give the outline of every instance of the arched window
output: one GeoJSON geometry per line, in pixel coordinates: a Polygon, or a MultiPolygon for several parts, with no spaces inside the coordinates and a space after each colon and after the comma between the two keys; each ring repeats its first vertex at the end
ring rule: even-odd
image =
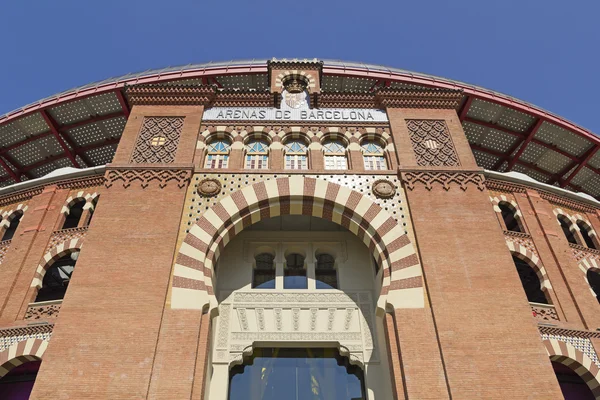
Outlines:
{"type": "Polygon", "coordinates": [[[58,300],[63,299],[69,284],[79,253],[80,252],[72,252],[57,260],[49,267],[44,276],[42,283],[42,287],[39,290],[35,302],[58,300]]]}
{"type": "Polygon", "coordinates": [[[501,214],[507,230],[515,232],[523,232],[518,219],[516,215],[515,210],[504,202],[500,202],[498,205],[501,211],[501,214]]]}
{"type": "Polygon", "coordinates": [[[268,169],[268,152],[269,144],[265,141],[261,139],[251,139],[246,146],[246,162],[245,169],[268,169]]]}
{"type": "Polygon", "coordinates": [[[90,212],[88,220],[87,225],[90,225],[92,218],[96,210],[96,209],[98,202],[100,196],[98,194],[92,201],[92,207],[90,208],[90,212]]]}
{"type": "Polygon", "coordinates": [[[307,289],[307,277],[305,265],[305,257],[300,254],[294,253],[286,256],[286,264],[284,270],[284,289],[307,289]]]}
{"type": "Polygon", "coordinates": [[[308,167],[307,147],[305,142],[298,138],[293,139],[285,141],[285,169],[300,170],[307,169],[308,167]]]}
{"type": "Polygon", "coordinates": [[[378,141],[372,140],[366,140],[362,143],[361,147],[363,155],[364,165],[365,170],[384,170],[388,169],[385,157],[384,150],[383,146],[378,141]]]}
{"type": "Polygon", "coordinates": [[[22,211],[16,211],[13,216],[8,227],[6,229],[2,238],[2,241],[8,240],[12,239],[23,215],[22,211]]]}
{"type": "Polygon", "coordinates": [[[580,220],[576,222],[578,227],[579,227],[581,235],[585,242],[587,247],[593,249],[597,249],[597,247],[593,239],[590,237],[589,232],[591,229],[586,223],[580,220]]]}
{"type": "Polygon", "coordinates": [[[32,390],[40,368],[41,362],[38,356],[27,355],[29,356],[20,356],[10,360],[1,365],[3,370],[9,369],[9,372],[4,374],[0,379],[0,399],[7,400],[20,400],[29,399],[32,390]]]}
{"type": "Polygon", "coordinates": [[[343,170],[347,169],[347,164],[346,149],[344,144],[341,140],[337,139],[327,139],[323,144],[325,163],[325,170],[343,170]]]}
{"type": "Polygon", "coordinates": [[[346,357],[341,357],[337,349],[331,348],[256,348],[253,353],[252,358],[243,365],[236,366],[231,369],[229,384],[229,400],[278,400],[283,399],[306,400],[319,400],[323,399],[340,400],[357,400],[366,399],[363,371],[357,366],[351,365],[346,357]]]}
{"type": "Polygon", "coordinates": [[[600,273],[595,270],[589,269],[588,270],[586,274],[587,279],[590,286],[594,292],[599,303],[600,303],[600,273]]]}
{"type": "Polygon", "coordinates": [[[528,301],[537,303],[548,304],[548,301],[544,293],[541,288],[541,283],[534,269],[526,262],[513,255],[513,261],[520,277],[522,285],[527,297],[528,301]]]}
{"type": "Polygon", "coordinates": [[[216,137],[208,143],[208,150],[205,164],[205,168],[216,169],[222,169],[228,167],[228,159],[231,146],[231,142],[226,138],[218,138],[216,137]]]}
{"type": "Polygon", "coordinates": [[[263,253],[255,256],[255,265],[253,272],[252,288],[263,289],[275,289],[275,279],[274,256],[268,253],[263,253]]]}
{"type": "Polygon", "coordinates": [[[83,213],[83,208],[86,203],[86,199],[79,199],[69,207],[69,213],[66,217],[62,229],[76,228],[79,224],[83,213]]]}
{"type": "Polygon", "coordinates": [[[574,234],[573,233],[570,228],[572,227],[571,222],[566,216],[559,214],[557,217],[562,229],[565,236],[569,243],[576,244],[578,244],[574,234]]]}
{"type": "Polygon", "coordinates": [[[328,254],[321,254],[317,256],[317,262],[315,270],[315,274],[316,286],[317,289],[337,289],[338,287],[337,271],[335,267],[335,261],[334,257],[328,254]]]}

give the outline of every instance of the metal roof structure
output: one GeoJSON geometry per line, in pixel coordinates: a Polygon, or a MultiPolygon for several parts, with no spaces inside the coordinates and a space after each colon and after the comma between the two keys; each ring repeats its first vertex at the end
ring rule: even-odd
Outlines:
{"type": "MultiPolygon", "coordinates": [[[[600,138],[591,132],[559,116],[516,98],[469,84],[438,77],[370,64],[325,60],[323,66],[322,91],[366,92],[375,90],[380,87],[461,89],[464,94],[458,114],[479,166],[489,170],[503,172],[514,171],[524,173],[540,182],[588,194],[600,199],[600,138]]],[[[224,89],[238,88],[268,90],[267,59],[198,64],[147,71],[108,79],[60,93],[0,116],[0,172],[0,187],[44,176],[57,168],[69,167],[84,168],[102,165],[111,162],[129,114],[129,106],[124,96],[124,86],[144,83],[163,84],[212,84],[224,89]]]]}

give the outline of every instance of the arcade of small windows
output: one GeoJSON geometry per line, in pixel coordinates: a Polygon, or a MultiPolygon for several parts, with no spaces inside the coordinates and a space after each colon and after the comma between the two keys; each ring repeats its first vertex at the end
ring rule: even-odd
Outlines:
{"type": "Polygon", "coordinates": [[[2,241],[12,240],[16,231],[17,227],[18,227],[23,216],[23,212],[19,210],[19,211],[14,212],[10,218],[9,216],[9,222],[10,220],[8,227],[6,227],[2,236],[2,241]]]}
{"type": "Polygon", "coordinates": [[[289,140],[285,142],[285,169],[296,170],[303,170],[308,169],[308,165],[307,148],[306,144],[303,140],[296,138],[289,140]]]}
{"type": "Polygon", "coordinates": [[[326,170],[344,170],[348,168],[346,150],[344,143],[339,139],[328,139],[323,143],[324,159],[325,157],[324,164],[326,170]]]}
{"type": "Polygon", "coordinates": [[[229,154],[231,147],[231,143],[228,139],[224,138],[214,138],[213,140],[209,141],[208,146],[206,159],[205,164],[205,168],[210,169],[223,169],[228,167],[229,154]]]}
{"type": "Polygon", "coordinates": [[[504,226],[506,230],[514,232],[519,232],[524,233],[525,231],[521,220],[517,215],[517,210],[510,203],[504,202],[500,202],[498,205],[504,226]]]}
{"type": "Polygon", "coordinates": [[[97,205],[99,196],[96,196],[91,202],[90,206],[87,208],[88,212],[86,215],[85,210],[85,206],[87,202],[85,198],[76,199],[74,203],[69,207],[69,211],[65,218],[61,229],[68,229],[75,228],[81,226],[88,226],[92,219],[96,205],[97,205]]]}
{"type": "Polygon", "coordinates": [[[269,144],[265,141],[261,139],[251,139],[246,146],[246,158],[245,169],[268,169],[268,154],[269,144]]]}
{"type": "Polygon", "coordinates": [[[600,246],[598,244],[596,237],[591,236],[592,229],[588,224],[581,220],[579,220],[574,224],[566,215],[559,214],[557,217],[559,223],[567,241],[572,244],[579,245],[592,249],[598,250],[600,246]]]}
{"type": "Polygon", "coordinates": [[[540,280],[535,270],[526,262],[513,255],[513,261],[519,275],[525,293],[529,302],[544,304],[550,304],[542,288],[540,280]]]}
{"type": "MultiPolygon", "coordinates": [[[[286,256],[283,264],[282,273],[283,289],[309,289],[309,275],[314,276],[315,286],[316,289],[338,289],[338,275],[334,256],[325,253],[317,255],[316,259],[316,263],[307,263],[304,255],[297,253],[291,253],[286,256]]],[[[277,269],[275,265],[275,256],[269,253],[261,253],[255,257],[253,269],[252,288],[259,289],[275,289],[277,285],[276,281],[277,269]]]]}
{"type": "Polygon", "coordinates": [[[366,140],[362,143],[361,147],[363,155],[364,166],[365,170],[387,170],[388,168],[385,157],[384,150],[383,146],[378,142],[374,140],[366,140]]]}

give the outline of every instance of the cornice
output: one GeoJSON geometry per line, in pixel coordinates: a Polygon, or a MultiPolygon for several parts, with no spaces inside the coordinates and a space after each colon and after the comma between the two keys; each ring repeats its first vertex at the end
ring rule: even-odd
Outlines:
{"type": "Polygon", "coordinates": [[[255,91],[219,90],[217,93],[211,106],[220,107],[274,107],[276,101],[274,96],[268,91],[259,92],[255,91]]]}
{"type": "Polygon", "coordinates": [[[571,337],[586,338],[600,338],[600,331],[589,331],[579,330],[564,328],[538,325],[539,332],[543,334],[563,336],[571,337]]]}

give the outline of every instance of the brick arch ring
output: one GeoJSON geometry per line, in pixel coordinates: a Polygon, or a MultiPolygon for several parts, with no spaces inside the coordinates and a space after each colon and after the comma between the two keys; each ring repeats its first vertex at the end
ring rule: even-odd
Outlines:
{"type": "Polygon", "coordinates": [[[543,343],[551,360],[567,366],[579,375],[587,385],[597,400],[600,400],[600,368],[585,354],[570,344],[566,342],[554,339],[545,339],[543,343]]]}
{"type": "Polygon", "coordinates": [[[71,252],[80,251],[83,244],[83,238],[74,238],[61,243],[49,250],[44,256],[41,263],[37,267],[34,278],[30,286],[38,289],[42,287],[43,278],[48,268],[57,260],[71,252]]]}
{"type": "Polygon", "coordinates": [[[48,341],[40,339],[30,338],[29,339],[20,341],[12,345],[0,353],[0,378],[1,378],[16,367],[27,362],[41,360],[44,353],[48,345],[48,341]]]}
{"type": "Polygon", "coordinates": [[[578,264],[579,268],[584,274],[584,278],[588,286],[591,293],[594,297],[598,297],[597,296],[592,287],[588,279],[587,274],[588,270],[592,270],[596,272],[600,273],[600,266],[597,261],[594,257],[583,258],[578,264]]]}
{"type": "Polygon", "coordinates": [[[552,290],[552,287],[546,271],[539,258],[534,252],[519,243],[515,243],[511,241],[507,241],[506,243],[512,255],[524,261],[530,265],[536,273],[540,281],[541,287],[543,291],[548,291],[552,290]]]}
{"type": "Polygon", "coordinates": [[[70,213],[70,209],[77,201],[84,200],[85,204],[83,207],[84,211],[86,209],[93,208],[93,203],[94,199],[99,195],[95,191],[93,194],[88,192],[88,193],[84,195],[84,191],[80,191],[74,196],[70,196],[66,201],[64,205],[61,210],[61,213],[67,215],[70,213]]]}
{"type": "Polygon", "coordinates": [[[421,266],[412,244],[401,226],[387,212],[367,197],[346,187],[323,180],[299,176],[292,176],[260,182],[239,190],[224,198],[205,213],[190,229],[181,246],[174,265],[171,298],[171,307],[175,309],[203,309],[208,303],[212,307],[216,306],[213,283],[213,266],[227,243],[245,228],[261,220],[282,215],[308,215],[331,221],[345,227],[361,239],[383,269],[383,281],[378,305],[385,309],[386,303],[395,308],[424,308],[424,298],[421,266]]]}

